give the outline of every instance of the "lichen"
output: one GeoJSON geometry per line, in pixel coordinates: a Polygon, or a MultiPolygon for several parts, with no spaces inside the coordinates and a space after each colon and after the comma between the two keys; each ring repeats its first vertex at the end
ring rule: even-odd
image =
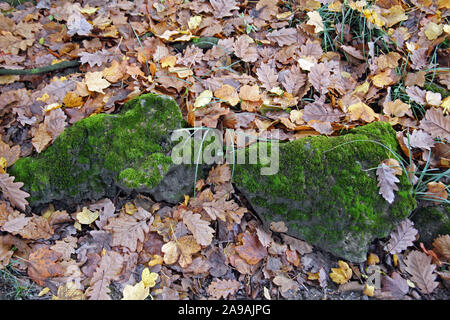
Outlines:
{"type": "Polygon", "coordinates": [[[162,179],[171,164],[169,155],[171,149],[170,134],[172,130],[182,127],[184,122],[177,104],[172,98],[151,94],[145,94],[126,103],[119,114],[97,114],[77,122],[64,130],[51,146],[35,157],[22,158],[11,168],[10,173],[16,177],[16,181],[24,182],[23,189],[31,194],[29,202],[33,205],[59,200],[76,202],[85,199],[94,199],[104,196],[113,196],[119,187],[136,186],[148,189],[154,188],[162,179]]]}
{"type": "Polygon", "coordinates": [[[287,223],[290,233],[331,251],[337,255],[356,261],[365,259],[364,250],[372,238],[386,236],[398,220],[406,218],[416,205],[406,173],[401,176],[395,201],[391,206],[379,195],[375,169],[383,159],[394,157],[389,149],[398,152],[398,147],[394,131],[388,123],[378,122],[354,129],[348,134],[337,137],[318,136],[305,138],[280,145],[279,157],[280,161],[279,172],[274,175],[261,175],[260,170],[264,165],[236,165],[233,182],[247,197],[254,208],[266,222],[281,220],[287,223]],[[348,248],[350,241],[354,247],[352,252],[348,248]]]}

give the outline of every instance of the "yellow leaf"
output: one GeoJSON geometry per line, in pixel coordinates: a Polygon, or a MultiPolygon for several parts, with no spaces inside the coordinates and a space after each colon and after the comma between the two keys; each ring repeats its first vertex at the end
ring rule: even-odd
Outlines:
{"type": "Polygon", "coordinates": [[[384,11],[381,15],[382,15],[382,19],[387,27],[391,27],[399,22],[409,19],[405,13],[405,11],[401,5],[397,4],[398,5],[392,6],[389,9],[384,11]]]}
{"type": "Polygon", "coordinates": [[[131,202],[127,202],[124,206],[125,212],[126,214],[131,215],[132,215],[138,210],[136,206],[131,202]]]}
{"type": "Polygon", "coordinates": [[[184,195],[184,200],[185,198],[184,203],[185,204],[183,205],[188,206],[189,201],[190,197],[189,195],[184,195]]]}
{"type": "Polygon", "coordinates": [[[194,108],[198,108],[203,107],[210,103],[213,96],[213,94],[211,90],[204,90],[196,99],[194,104],[194,108]]]}
{"type": "Polygon", "coordinates": [[[143,281],[142,281],[133,286],[131,285],[126,285],[123,291],[123,296],[122,300],[144,300],[148,297],[150,292],[150,288],[145,286],[143,281]]]}
{"type": "Polygon", "coordinates": [[[86,7],[82,8],[79,9],[80,12],[86,14],[88,14],[89,15],[94,13],[98,11],[99,9],[99,7],[90,7],[88,4],[86,7]]]}
{"type": "Polygon", "coordinates": [[[384,103],[383,106],[383,112],[388,115],[390,115],[396,117],[403,117],[410,109],[410,105],[403,102],[399,99],[394,100],[396,101],[389,101],[384,103]]]}
{"type": "Polygon", "coordinates": [[[292,12],[290,11],[285,11],[287,12],[280,13],[276,15],[277,19],[280,19],[281,20],[289,18],[292,14],[292,12]]]}
{"type": "Polygon", "coordinates": [[[47,93],[44,93],[40,98],[36,98],[36,100],[44,102],[50,97],[47,93]]]}
{"type": "Polygon", "coordinates": [[[331,268],[332,272],[330,273],[330,277],[335,283],[339,284],[343,284],[349,281],[352,276],[352,271],[346,262],[339,260],[338,262],[339,268],[331,268]]]}
{"type": "Polygon", "coordinates": [[[50,291],[50,288],[46,287],[42,289],[38,294],[39,298],[40,297],[46,294],[50,291]]]}
{"type": "Polygon", "coordinates": [[[393,263],[396,268],[398,265],[398,258],[397,254],[393,254],[393,263]]]}
{"type": "Polygon", "coordinates": [[[83,230],[82,229],[82,227],[80,223],[76,221],[74,223],[74,228],[79,231],[83,230]]]}
{"type": "Polygon", "coordinates": [[[443,101],[442,99],[442,102],[440,106],[444,109],[444,115],[448,114],[449,112],[450,114],[450,96],[446,97],[443,101]]]}
{"type": "Polygon", "coordinates": [[[160,265],[164,262],[163,258],[161,256],[157,255],[153,255],[152,259],[148,262],[148,266],[151,267],[152,267],[159,264],[160,265]]]}
{"type": "Polygon", "coordinates": [[[364,9],[363,12],[363,14],[366,18],[368,20],[375,25],[380,28],[384,26],[385,24],[382,20],[380,15],[378,13],[371,9],[364,9]]]}
{"type": "Polygon", "coordinates": [[[142,282],[143,282],[145,287],[148,288],[154,287],[156,285],[156,281],[158,278],[158,274],[154,272],[150,272],[148,268],[146,268],[142,271],[141,276],[142,282]]]}
{"type": "Polygon", "coordinates": [[[368,258],[367,261],[369,265],[375,265],[379,263],[380,262],[379,258],[376,254],[370,253],[368,258]]]}
{"type": "Polygon", "coordinates": [[[170,67],[174,67],[176,63],[177,59],[176,57],[172,55],[168,55],[160,59],[161,67],[163,68],[170,67]]]}
{"type": "Polygon", "coordinates": [[[318,280],[319,278],[319,272],[314,273],[308,272],[307,273],[308,277],[306,278],[309,280],[318,280]]]}
{"type": "Polygon", "coordinates": [[[362,102],[358,102],[349,106],[347,109],[350,115],[350,120],[354,121],[361,120],[362,120],[369,123],[374,121],[378,116],[373,110],[372,108],[362,102]]]}
{"type": "Polygon", "coordinates": [[[320,15],[321,14],[317,11],[307,12],[308,17],[310,18],[306,24],[311,25],[315,27],[314,32],[317,33],[324,31],[324,26],[322,18],[320,15]]]}
{"type": "Polygon", "coordinates": [[[83,100],[82,97],[81,97],[73,91],[69,91],[65,96],[62,101],[65,107],[70,108],[74,108],[79,107],[83,104],[83,100]]]}
{"type": "Polygon", "coordinates": [[[364,295],[372,297],[374,294],[375,286],[371,286],[367,284],[365,284],[363,292],[364,295]]]}
{"type": "Polygon", "coordinates": [[[352,92],[355,93],[359,93],[366,94],[368,92],[369,88],[369,83],[370,82],[366,81],[364,83],[356,87],[354,91],[352,92]]]}
{"type": "Polygon", "coordinates": [[[76,214],[76,220],[81,224],[89,225],[90,224],[96,220],[99,216],[99,212],[97,211],[93,212],[88,209],[87,207],[83,207],[82,211],[76,214]]]}
{"type": "Polygon", "coordinates": [[[439,25],[433,22],[430,22],[426,27],[424,33],[428,39],[428,40],[432,40],[430,41],[437,39],[443,32],[443,28],[442,24],[439,24],[439,25]]]}
{"type": "Polygon", "coordinates": [[[373,75],[372,81],[374,85],[380,88],[382,88],[391,84],[392,84],[393,80],[390,76],[391,72],[391,68],[390,70],[389,68],[384,71],[379,73],[374,76],[373,75]]]}
{"type": "Polygon", "coordinates": [[[89,91],[94,92],[104,93],[103,90],[104,89],[110,86],[110,84],[107,80],[103,78],[102,72],[98,71],[99,72],[87,72],[85,76],[85,79],[87,87],[89,91]]]}
{"type": "Polygon", "coordinates": [[[3,173],[4,173],[4,170],[7,166],[7,162],[6,158],[2,156],[1,158],[0,156],[0,168],[3,173]]]}
{"type": "Polygon", "coordinates": [[[188,24],[189,29],[193,30],[199,27],[200,23],[201,25],[202,17],[200,16],[194,16],[189,19],[188,24]]]}
{"type": "Polygon", "coordinates": [[[328,5],[328,10],[334,12],[340,12],[342,8],[342,4],[341,1],[337,0],[338,1],[334,1],[328,5]]]}
{"type": "Polygon", "coordinates": [[[186,78],[191,75],[193,75],[193,71],[190,69],[186,67],[169,67],[168,71],[170,72],[177,73],[178,77],[182,78],[186,78]]]}
{"type": "Polygon", "coordinates": [[[4,76],[0,76],[0,85],[9,84],[14,82],[20,80],[20,76],[18,75],[2,75],[4,76]]]}

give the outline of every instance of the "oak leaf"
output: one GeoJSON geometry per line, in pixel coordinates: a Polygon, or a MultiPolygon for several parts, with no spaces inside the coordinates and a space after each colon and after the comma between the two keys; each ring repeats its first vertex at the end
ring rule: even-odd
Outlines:
{"type": "Polygon", "coordinates": [[[434,272],[436,267],[437,266],[431,263],[432,257],[425,254],[425,253],[418,251],[412,251],[405,260],[406,267],[405,270],[412,276],[410,280],[415,283],[422,293],[429,294],[433,292],[439,284],[436,280],[436,275],[434,272]]]}
{"type": "Polygon", "coordinates": [[[32,140],[32,144],[35,148],[38,153],[42,152],[51,142],[52,141],[52,137],[49,132],[46,124],[45,123],[41,123],[38,128],[34,133],[32,140]]]}
{"type": "Polygon", "coordinates": [[[140,214],[137,213],[132,216],[126,214],[122,214],[117,217],[109,219],[107,225],[102,229],[112,232],[113,237],[112,242],[112,246],[123,246],[129,248],[132,252],[136,251],[138,241],[143,242],[145,238],[145,234],[149,231],[149,225],[153,221],[149,221],[152,217],[150,213],[141,208],[137,208],[140,210],[140,214]]]}
{"type": "Polygon", "coordinates": [[[240,288],[241,284],[239,281],[233,280],[216,280],[212,282],[211,283],[207,290],[209,295],[215,298],[216,299],[224,298],[225,299],[230,295],[232,295],[240,288]]]}
{"type": "Polygon", "coordinates": [[[426,111],[425,117],[421,121],[419,127],[429,133],[433,138],[440,137],[450,142],[450,115],[444,116],[442,111],[436,108],[431,108],[426,111]]]}
{"type": "Polygon", "coordinates": [[[426,132],[422,130],[414,130],[409,137],[403,137],[403,142],[404,140],[405,145],[415,148],[420,148],[426,150],[431,150],[435,143],[433,137],[432,139],[431,135],[426,132]]]}
{"type": "Polygon", "coordinates": [[[426,91],[421,89],[418,87],[414,85],[415,86],[406,87],[405,91],[408,95],[411,100],[421,105],[425,105],[426,103],[426,91]]]}
{"type": "Polygon", "coordinates": [[[434,240],[433,242],[433,246],[436,251],[439,255],[443,257],[447,260],[450,260],[450,237],[447,233],[447,235],[441,235],[434,240]]]}
{"type": "Polygon", "coordinates": [[[245,62],[254,62],[258,59],[258,54],[255,46],[252,39],[246,35],[241,35],[235,42],[233,45],[233,49],[235,54],[238,58],[240,58],[245,62]]]}
{"type": "Polygon", "coordinates": [[[3,194],[3,196],[11,202],[11,204],[21,209],[21,210],[25,210],[25,206],[28,205],[28,201],[25,199],[31,195],[19,189],[23,186],[23,182],[14,182],[15,177],[11,176],[10,177],[8,173],[0,174],[0,188],[3,194]]]}
{"type": "Polygon", "coordinates": [[[102,257],[99,264],[90,280],[90,286],[86,292],[86,296],[91,300],[111,300],[109,286],[111,281],[116,279],[122,269],[122,265],[124,260],[122,256],[118,253],[114,251],[107,251],[102,257]]]}
{"type": "Polygon", "coordinates": [[[202,219],[200,214],[195,214],[190,211],[185,211],[183,214],[183,222],[189,230],[193,235],[198,244],[203,246],[207,246],[211,244],[213,237],[214,230],[209,226],[209,222],[202,219]]]}
{"type": "Polygon", "coordinates": [[[390,239],[386,245],[384,249],[388,252],[392,254],[400,253],[409,247],[413,245],[413,243],[416,239],[417,232],[419,231],[412,226],[414,226],[413,222],[408,219],[405,219],[398,224],[395,230],[390,233],[390,239]]]}
{"type": "Polygon", "coordinates": [[[12,148],[7,144],[0,140],[0,157],[1,157],[5,158],[6,162],[6,166],[9,167],[12,165],[19,159],[20,155],[21,149],[19,145],[13,146],[12,148]]]}
{"type": "Polygon", "coordinates": [[[240,101],[239,96],[237,93],[235,88],[227,84],[225,84],[214,92],[214,96],[217,98],[222,100],[226,102],[230,105],[233,106],[237,105],[240,101]]]}
{"type": "Polygon", "coordinates": [[[311,67],[308,76],[309,81],[318,92],[322,94],[326,94],[328,92],[328,88],[331,83],[330,78],[331,74],[327,67],[324,63],[320,63],[311,67]]]}
{"type": "Polygon", "coordinates": [[[391,168],[382,162],[378,167],[376,171],[378,182],[377,186],[380,188],[379,192],[387,202],[393,203],[395,197],[394,192],[398,190],[398,186],[395,184],[401,181],[395,176],[395,168],[391,168]]]}
{"type": "Polygon", "coordinates": [[[258,78],[262,83],[262,87],[267,88],[265,89],[270,90],[273,88],[278,86],[278,76],[276,71],[268,62],[267,64],[263,63],[262,63],[258,69],[257,67],[256,73],[258,77],[258,78]]]}

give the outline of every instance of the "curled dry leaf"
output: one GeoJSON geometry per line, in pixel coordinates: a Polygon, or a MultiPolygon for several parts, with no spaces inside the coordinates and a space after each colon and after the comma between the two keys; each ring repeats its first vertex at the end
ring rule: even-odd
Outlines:
{"type": "Polygon", "coordinates": [[[447,189],[446,191],[446,187],[441,181],[437,182],[433,181],[428,183],[427,186],[428,189],[424,196],[424,197],[429,200],[434,199],[432,200],[438,200],[433,202],[436,204],[438,204],[443,201],[447,200],[448,196],[447,189]]]}
{"type": "Polygon", "coordinates": [[[256,234],[251,234],[248,230],[238,236],[238,240],[243,244],[236,246],[235,250],[241,258],[245,260],[248,264],[252,265],[256,264],[267,256],[267,250],[259,241],[256,234]]]}
{"type": "Polygon", "coordinates": [[[433,242],[433,246],[436,252],[441,256],[447,260],[447,261],[450,260],[450,237],[447,233],[447,235],[442,235],[436,238],[433,242]]]}

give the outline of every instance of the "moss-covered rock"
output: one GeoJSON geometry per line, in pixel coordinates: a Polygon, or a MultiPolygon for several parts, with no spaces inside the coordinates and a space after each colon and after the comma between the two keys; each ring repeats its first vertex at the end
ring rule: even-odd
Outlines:
{"type": "Polygon", "coordinates": [[[361,262],[366,260],[368,246],[375,237],[386,237],[397,223],[409,215],[416,205],[411,191],[412,187],[405,173],[400,177],[399,190],[395,192],[395,200],[391,205],[378,193],[376,169],[382,160],[393,157],[389,150],[399,151],[394,131],[388,123],[377,122],[351,130],[348,134],[336,137],[316,136],[281,144],[279,148],[279,172],[274,175],[261,175],[260,170],[264,165],[236,165],[233,181],[238,189],[243,193],[266,224],[275,221],[284,221],[289,229],[288,233],[301,238],[338,256],[354,262],[361,262]]]}
{"type": "Polygon", "coordinates": [[[441,204],[443,205],[424,207],[418,208],[413,214],[411,218],[414,223],[416,229],[418,229],[420,237],[418,240],[428,245],[431,245],[435,238],[441,235],[450,234],[450,204],[441,204]]]}
{"type": "Polygon", "coordinates": [[[10,173],[16,177],[16,181],[24,182],[23,189],[31,194],[29,201],[33,206],[61,199],[66,203],[75,203],[87,199],[96,199],[106,196],[114,196],[119,188],[129,192],[133,190],[144,192],[154,193],[157,199],[173,202],[181,200],[185,192],[192,189],[194,177],[194,169],[188,166],[183,168],[182,173],[185,180],[171,187],[174,173],[181,173],[172,163],[170,152],[173,144],[170,140],[170,134],[172,130],[183,127],[184,121],[178,106],[172,98],[150,94],[145,94],[126,103],[119,114],[98,114],[79,121],[69,127],[43,152],[35,157],[22,158],[12,167],[10,173]],[[161,189],[161,185],[169,185],[171,189],[170,195],[161,189]],[[171,181],[163,183],[166,177],[171,181]]]}

